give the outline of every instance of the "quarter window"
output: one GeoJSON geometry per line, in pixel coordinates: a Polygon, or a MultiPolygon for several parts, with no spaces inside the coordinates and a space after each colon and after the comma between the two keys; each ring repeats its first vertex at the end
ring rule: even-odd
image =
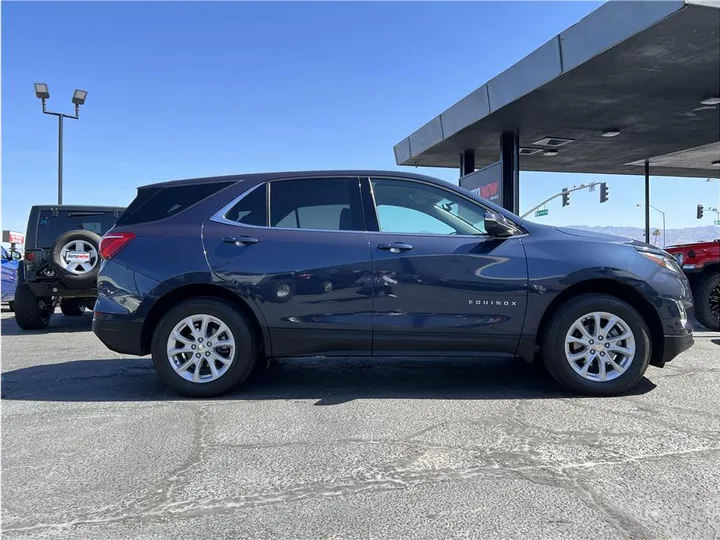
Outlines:
{"type": "Polygon", "coordinates": [[[418,182],[402,180],[373,179],[372,184],[380,231],[396,233],[450,235],[458,234],[465,235],[485,235],[485,209],[481,206],[471,202],[446,190],[418,182]]]}
{"type": "Polygon", "coordinates": [[[241,224],[255,226],[261,226],[263,227],[267,225],[267,198],[266,196],[267,184],[263,184],[256,188],[244,197],[227,212],[224,217],[229,220],[234,221],[241,224]]]}
{"type": "Polygon", "coordinates": [[[348,230],[364,230],[364,219],[362,215],[358,178],[319,178],[275,181],[271,183],[270,200],[270,223],[272,227],[339,231],[348,230]]]}

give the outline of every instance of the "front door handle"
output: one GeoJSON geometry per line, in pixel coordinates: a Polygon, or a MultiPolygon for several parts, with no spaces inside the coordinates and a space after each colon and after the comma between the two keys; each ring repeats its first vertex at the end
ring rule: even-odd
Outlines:
{"type": "Polygon", "coordinates": [[[378,244],[378,249],[387,250],[393,253],[398,253],[411,250],[413,246],[409,244],[400,242],[394,242],[392,243],[378,244]]]}
{"type": "Polygon", "coordinates": [[[241,246],[245,245],[258,243],[259,240],[256,238],[245,236],[235,236],[231,237],[227,237],[223,238],[223,242],[238,245],[236,246],[241,246]]]}

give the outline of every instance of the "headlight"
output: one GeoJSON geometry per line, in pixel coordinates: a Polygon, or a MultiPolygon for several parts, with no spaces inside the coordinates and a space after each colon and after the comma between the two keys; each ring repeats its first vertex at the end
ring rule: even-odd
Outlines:
{"type": "Polygon", "coordinates": [[[675,257],[678,264],[678,265],[682,266],[684,259],[684,257],[682,253],[678,253],[675,257]]]}
{"type": "Polygon", "coordinates": [[[639,251],[639,253],[648,259],[665,268],[673,272],[680,274],[683,272],[673,257],[665,256],[655,253],[643,251],[639,251]]]}

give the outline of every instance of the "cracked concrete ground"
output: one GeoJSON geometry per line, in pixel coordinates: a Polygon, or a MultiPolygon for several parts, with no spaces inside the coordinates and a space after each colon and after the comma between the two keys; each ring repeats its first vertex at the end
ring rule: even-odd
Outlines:
{"type": "Polygon", "coordinates": [[[9,313],[2,314],[2,531],[7,539],[303,538],[545,538],[719,538],[720,526],[720,333],[698,331],[695,346],[663,369],[651,368],[631,396],[601,399],[582,398],[563,391],[539,369],[513,361],[351,359],[282,361],[244,388],[222,399],[197,401],[178,398],[162,388],[148,360],[112,354],[90,332],[90,313],[77,320],[57,315],[46,332],[20,332],[9,313]]]}

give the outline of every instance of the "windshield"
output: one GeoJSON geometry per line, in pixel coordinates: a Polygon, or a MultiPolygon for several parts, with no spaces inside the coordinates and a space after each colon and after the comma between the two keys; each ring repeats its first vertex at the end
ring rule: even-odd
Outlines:
{"type": "Polygon", "coordinates": [[[59,211],[56,217],[51,210],[42,210],[39,215],[37,238],[37,248],[50,248],[58,236],[73,230],[88,230],[101,236],[113,226],[116,220],[113,211],[59,211]]]}

